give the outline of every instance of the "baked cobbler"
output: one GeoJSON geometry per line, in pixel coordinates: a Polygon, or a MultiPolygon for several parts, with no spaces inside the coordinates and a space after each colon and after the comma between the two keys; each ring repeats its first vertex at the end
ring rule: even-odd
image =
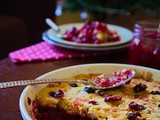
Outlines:
{"type": "MultiPolygon", "coordinates": [[[[82,119],[105,120],[160,120],[160,83],[153,81],[148,81],[144,79],[140,78],[133,78],[129,83],[122,85],[118,87],[105,90],[99,90],[95,89],[90,86],[80,83],[55,83],[49,84],[44,88],[36,94],[36,98],[35,98],[33,106],[33,110],[35,117],[39,120],[45,119],[46,120],[55,120],[55,116],[59,116],[58,120],[73,119],[82,119]]],[[[81,79],[90,80],[101,74],[82,74],[74,76],[70,79],[81,79]]]]}

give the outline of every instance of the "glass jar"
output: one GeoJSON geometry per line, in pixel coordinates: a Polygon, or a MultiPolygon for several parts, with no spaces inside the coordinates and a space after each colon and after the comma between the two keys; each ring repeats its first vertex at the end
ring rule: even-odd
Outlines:
{"type": "Polygon", "coordinates": [[[134,33],[133,31],[134,36],[130,44],[129,49],[129,63],[132,64],[144,66],[151,67],[155,68],[160,69],[160,30],[159,21],[140,21],[136,23],[134,27],[134,33]]]}

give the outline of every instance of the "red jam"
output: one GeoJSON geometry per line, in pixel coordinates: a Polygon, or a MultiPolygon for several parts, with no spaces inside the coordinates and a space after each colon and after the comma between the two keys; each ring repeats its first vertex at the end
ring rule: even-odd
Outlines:
{"type": "Polygon", "coordinates": [[[131,42],[130,44],[129,51],[129,62],[132,64],[140,65],[145,66],[151,67],[155,68],[160,69],[160,31],[158,31],[159,22],[154,21],[154,22],[141,21],[136,24],[135,23],[134,33],[134,37],[131,42]]]}

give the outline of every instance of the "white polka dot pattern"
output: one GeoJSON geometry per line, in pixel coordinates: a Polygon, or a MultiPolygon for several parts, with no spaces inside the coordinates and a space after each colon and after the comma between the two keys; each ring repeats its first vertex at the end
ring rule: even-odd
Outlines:
{"type": "Polygon", "coordinates": [[[45,42],[40,42],[40,43],[24,48],[10,53],[9,56],[12,62],[16,63],[23,62],[41,61],[52,60],[54,60],[68,58],[83,57],[99,55],[106,54],[109,52],[93,52],[79,51],[71,50],[63,48],[60,48],[53,45],[51,45],[45,42]]]}

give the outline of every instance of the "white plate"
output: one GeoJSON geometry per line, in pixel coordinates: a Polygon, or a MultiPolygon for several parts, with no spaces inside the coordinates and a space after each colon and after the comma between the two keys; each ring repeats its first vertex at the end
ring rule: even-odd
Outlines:
{"type": "MultiPolygon", "coordinates": [[[[125,68],[126,69],[130,68],[136,71],[136,77],[142,77],[145,79],[151,79],[156,80],[160,82],[159,80],[160,76],[160,71],[158,70],[153,69],[144,67],[137,66],[124,64],[108,64],[103,63],[99,64],[89,64],[73,66],[68,67],[59,69],[57,70],[52,71],[43,75],[36,79],[54,78],[68,78],[72,76],[74,76],[79,74],[83,74],[100,73],[105,73],[106,71],[110,73],[116,70],[125,68]],[[149,78],[150,75],[153,78],[149,78]]],[[[26,87],[23,91],[20,97],[19,105],[20,107],[21,114],[24,120],[35,120],[32,108],[33,101],[35,98],[35,94],[45,87],[48,84],[41,84],[37,85],[31,85],[26,87]],[[29,97],[32,103],[30,104],[29,105],[28,101],[29,97]]]]}
{"type": "MultiPolygon", "coordinates": [[[[121,39],[120,41],[116,41],[107,43],[97,44],[92,44],[82,43],[78,43],[67,41],[63,39],[59,38],[56,37],[56,33],[55,31],[51,29],[47,30],[46,34],[48,38],[49,38],[55,41],[56,42],[68,45],[76,46],[85,47],[106,47],[118,45],[124,44],[130,41],[133,37],[133,33],[129,30],[123,27],[115,25],[107,24],[107,27],[111,30],[116,30],[118,33],[121,39]]],[[[64,33],[65,33],[66,30],[71,29],[74,25],[77,29],[78,28],[82,27],[83,23],[74,23],[70,24],[66,24],[62,25],[59,26],[63,34],[64,33]]]]}
{"type": "Polygon", "coordinates": [[[67,44],[55,41],[56,40],[51,39],[47,36],[45,32],[42,34],[42,39],[47,42],[54,45],[65,48],[70,49],[78,50],[87,51],[106,51],[117,50],[127,48],[129,45],[129,43],[123,44],[122,45],[110,46],[106,47],[106,46],[97,47],[91,46],[74,46],[76,45],[67,44]]]}

